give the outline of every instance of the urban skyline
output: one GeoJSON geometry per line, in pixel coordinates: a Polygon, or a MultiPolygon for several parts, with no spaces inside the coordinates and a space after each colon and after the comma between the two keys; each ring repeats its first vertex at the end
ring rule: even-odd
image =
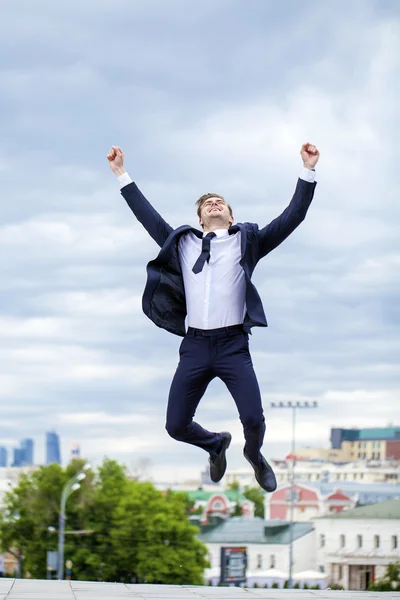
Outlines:
{"type": "MultiPolygon", "coordinates": [[[[38,464],[44,464],[48,465],[53,463],[62,464],[60,444],[60,435],[54,431],[49,431],[45,433],[44,445],[45,449],[44,461],[35,461],[35,442],[33,438],[24,438],[20,440],[19,446],[12,445],[8,446],[3,445],[0,438],[0,467],[11,466],[15,467],[30,466],[38,464]]],[[[75,442],[73,447],[71,447],[71,456],[79,457],[79,445],[75,442]]]]}

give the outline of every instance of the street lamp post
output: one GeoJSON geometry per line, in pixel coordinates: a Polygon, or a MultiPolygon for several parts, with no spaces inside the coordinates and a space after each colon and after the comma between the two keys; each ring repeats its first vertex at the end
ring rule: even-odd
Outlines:
{"type": "Polygon", "coordinates": [[[293,572],[293,524],[295,493],[295,437],[296,415],[296,409],[311,408],[317,408],[319,404],[315,401],[313,402],[309,402],[287,402],[271,403],[271,408],[279,408],[277,409],[290,408],[292,411],[292,429],[291,452],[292,465],[291,472],[290,506],[289,546],[289,573],[288,588],[292,589],[293,579],[292,580],[293,572]]]}
{"type": "Polygon", "coordinates": [[[82,471],[69,480],[63,488],[61,497],[59,521],[58,542],[58,571],[57,575],[58,579],[64,579],[64,549],[65,527],[65,519],[66,503],[69,497],[72,493],[80,488],[80,484],[79,482],[86,478],[86,473],[84,472],[90,468],[90,464],[85,464],[82,471]]]}

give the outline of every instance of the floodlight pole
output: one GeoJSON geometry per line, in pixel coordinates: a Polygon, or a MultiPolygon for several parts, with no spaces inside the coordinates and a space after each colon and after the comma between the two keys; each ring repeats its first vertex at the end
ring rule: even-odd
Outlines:
{"type": "Polygon", "coordinates": [[[314,401],[313,403],[307,402],[289,402],[285,403],[281,402],[278,403],[272,402],[270,407],[275,409],[290,408],[292,411],[292,429],[291,452],[291,460],[292,458],[291,470],[290,506],[289,544],[289,573],[288,588],[291,589],[293,584],[293,546],[294,524],[293,520],[295,499],[295,437],[296,415],[296,409],[305,408],[318,408],[318,403],[314,401]]]}

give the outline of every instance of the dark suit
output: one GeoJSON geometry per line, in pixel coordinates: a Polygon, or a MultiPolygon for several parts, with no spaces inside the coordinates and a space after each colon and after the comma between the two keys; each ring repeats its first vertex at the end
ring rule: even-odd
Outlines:
{"type": "Polygon", "coordinates": [[[291,234],[304,219],[313,197],[316,184],[299,179],[291,202],[282,214],[262,229],[255,223],[240,223],[231,227],[229,233],[241,232],[241,265],[245,273],[246,287],[246,316],[242,327],[223,332],[216,330],[215,335],[205,332],[185,332],[186,305],[183,279],[178,254],[178,243],[181,236],[190,231],[201,238],[204,233],[186,224],[173,230],[146,199],[134,182],[124,187],[121,192],[132,211],[161,249],[157,257],[147,264],[147,280],[142,301],[143,311],[157,326],[177,335],[185,337],[180,349],[181,359],[171,389],[167,414],[167,429],[174,438],[196,445],[215,455],[221,440],[220,435],[206,431],[192,420],[198,404],[209,382],[215,377],[219,377],[225,382],[235,399],[244,429],[247,447],[256,462],[262,444],[265,428],[261,399],[248,348],[248,334],[253,326],[267,327],[267,322],[260,297],[251,279],[254,270],[259,260],[265,256],[291,234]],[[211,345],[214,347],[214,359],[210,362],[211,345]]]}

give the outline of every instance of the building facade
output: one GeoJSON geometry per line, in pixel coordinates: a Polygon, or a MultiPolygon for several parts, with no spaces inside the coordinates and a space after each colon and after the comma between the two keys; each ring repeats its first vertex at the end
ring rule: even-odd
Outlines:
{"type": "MultiPolygon", "coordinates": [[[[391,460],[379,461],[359,461],[342,464],[313,460],[297,460],[295,467],[295,480],[306,484],[319,483],[333,483],[337,485],[346,482],[373,484],[379,483],[396,485],[400,484],[400,461],[391,460]]],[[[248,486],[253,487],[257,485],[254,476],[254,471],[248,467],[243,469],[230,470],[225,474],[224,482],[227,486],[236,480],[242,487],[248,486]]],[[[280,461],[272,461],[278,484],[291,483],[292,467],[290,459],[280,461]]]]}
{"type": "Polygon", "coordinates": [[[353,590],[366,590],[370,582],[382,577],[388,564],[400,560],[400,500],[389,500],[377,504],[360,507],[347,511],[318,518],[314,521],[316,537],[316,556],[318,566],[326,569],[329,582],[341,585],[344,589],[353,590]]]}
{"type": "Polygon", "coordinates": [[[3,467],[7,467],[8,465],[8,452],[6,448],[4,447],[0,447],[0,468],[3,467]]]}
{"type": "Polygon", "coordinates": [[[211,491],[213,492],[201,490],[186,491],[190,500],[194,502],[193,510],[201,515],[200,523],[205,524],[209,521],[210,517],[220,517],[222,520],[228,518],[240,507],[242,515],[250,518],[254,517],[254,503],[246,498],[241,492],[232,490],[219,492],[211,491]]]}
{"type": "MultiPolygon", "coordinates": [[[[321,515],[339,512],[354,508],[356,504],[356,497],[345,493],[339,489],[333,489],[327,493],[322,493],[318,488],[309,486],[302,484],[296,484],[294,489],[295,497],[293,508],[293,519],[300,522],[305,521],[309,521],[321,515]]],[[[265,496],[264,502],[265,512],[265,519],[271,519],[288,520],[290,516],[291,485],[283,485],[274,492],[265,496]]]]}
{"type": "Polygon", "coordinates": [[[61,464],[60,438],[56,432],[46,432],[46,464],[49,465],[54,463],[61,464]]]}
{"type": "MultiPolygon", "coordinates": [[[[220,568],[221,547],[246,547],[248,560],[247,569],[254,576],[258,573],[272,568],[289,575],[289,559],[290,525],[287,521],[266,521],[260,518],[233,517],[207,531],[202,531],[197,537],[208,547],[208,556],[211,566],[210,572],[218,573],[220,568]]],[[[312,523],[293,523],[293,572],[299,572],[316,569],[315,538],[315,532],[312,523]]]]}
{"type": "Polygon", "coordinates": [[[341,449],[348,454],[350,460],[374,460],[391,459],[400,460],[400,427],[387,427],[383,428],[349,429],[335,428],[331,428],[331,445],[332,449],[341,449]]]}

